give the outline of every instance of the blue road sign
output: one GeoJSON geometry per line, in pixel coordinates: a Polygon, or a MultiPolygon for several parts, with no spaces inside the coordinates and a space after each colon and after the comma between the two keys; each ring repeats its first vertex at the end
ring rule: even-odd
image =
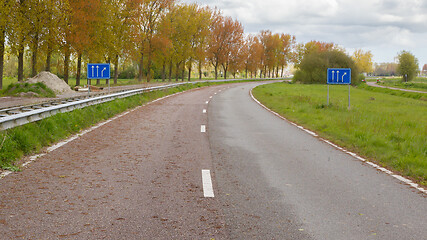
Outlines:
{"type": "Polygon", "coordinates": [[[98,64],[88,63],[87,66],[87,79],[110,79],[110,64],[104,63],[98,64]]]}
{"type": "Polygon", "coordinates": [[[327,84],[351,84],[351,69],[349,68],[328,68],[327,75],[327,84]]]}

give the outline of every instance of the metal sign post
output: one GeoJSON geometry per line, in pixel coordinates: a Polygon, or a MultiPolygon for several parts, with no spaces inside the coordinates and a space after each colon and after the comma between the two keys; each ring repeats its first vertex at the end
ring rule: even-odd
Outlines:
{"type": "Polygon", "coordinates": [[[351,74],[351,69],[349,68],[328,68],[327,73],[327,81],[328,87],[327,100],[327,104],[329,107],[329,86],[330,84],[335,85],[348,85],[349,92],[348,99],[348,109],[350,109],[350,94],[351,74]]]}
{"type": "Polygon", "coordinates": [[[110,64],[108,63],[88,63],[87,66],[88,90],[89,88],[88,92],[90,93],[90,80],[93,79],[107,79],[108,81],[108,90],[110,93],[110,86],[109,82],[110,76],[110,64]]]}

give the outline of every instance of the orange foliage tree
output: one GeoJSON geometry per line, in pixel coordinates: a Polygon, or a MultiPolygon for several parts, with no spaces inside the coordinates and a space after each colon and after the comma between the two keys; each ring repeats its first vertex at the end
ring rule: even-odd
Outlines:
{"type": "Polygon", "coordinates": [[[218,77],[218,67],[222,66],[224,73],[224,78],[227,78],[227,72],[231,62],[232,62],[234,57],[237,56],[244,39],[243,31],[243,27],[241,23],[236,20],[234,20],[230,17],[223,17],[219,11],[215,11],[213,15],[213,20],[211,24],[211,31],[209,45],[207,53],[208,58],[210,62],[214,68],[215,74],[215,79],[219,78],[218,77]]]}

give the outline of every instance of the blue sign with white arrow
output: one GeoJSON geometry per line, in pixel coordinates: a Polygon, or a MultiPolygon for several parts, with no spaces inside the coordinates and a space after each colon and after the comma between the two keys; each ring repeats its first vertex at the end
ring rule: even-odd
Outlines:
{"type": "Polygon", "coordinates": [[[351,69],[349,68],[328,68],[327,75],[327,84],[351,84],[351,69]]]}
{"type": "Polygon", "coordinates": [[[87,65],[87,79],[110,79],[110,64],[106,63],[97,64],[89,63],[87,65]]]}

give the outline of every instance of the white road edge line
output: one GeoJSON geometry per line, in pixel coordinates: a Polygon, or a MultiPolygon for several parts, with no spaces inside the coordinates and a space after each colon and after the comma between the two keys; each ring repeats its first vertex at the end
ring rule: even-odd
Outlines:
{"type": "MultiPolygon", "coordinates": [[[[185,92],[184,90],[184,92],[180,92],[162,97],[154,100],[143,105],[135,107],[134,109],[127,111],[116,116],[110,119],[100,123],[88,129],[74,135],[65,140],[58,143],[52,146],[47,148],[46,153],[37,154],[29,157],[29,161],[28,161],[21,165],[21,167],[26,167],[31,163],[37,159],[37,158],[42,157],[51,152],[84,135],[106,124],[126,115],[140,108],[156,102],[185,92]]],[[[1,173],[0,174],[0,179],[2,179],[14,172],[6,170],[1,173]]]]}
{"type": "Polygon", "coordinates": [[[401,175],[395,174],[391,171],[367,160],[362,157],[358,156],[357,154],[349,151],[327,140],[320,137],[315,133],[304,128],[304,127],[300,126],[295,123],[290,121],[284,117],[268,108],[256,99],[253,95],[252,91],[255,87],[250,90],[250,95],[253,100],[262,107],[271,113],[304,131],[324,142],[341,151],[352,156],[353,157],[371,166],[376,169],[385,173],[414,188],[425,194],[427,194],[427,190],[415,183],[413,181],[402,176],[401,175]]]}
{"type": "Polygon", "coordinates": [[[201,125],[201,132],[204,133],[206,132],[206,126],[205,125],[201,125]]]}
{"type": "Polygon", "coordinates": [[[202,179],[203,189],[204,197],[214,197],[214,193],[212,183],[211,177],[210,170],[202,170],[202,179]]]}

